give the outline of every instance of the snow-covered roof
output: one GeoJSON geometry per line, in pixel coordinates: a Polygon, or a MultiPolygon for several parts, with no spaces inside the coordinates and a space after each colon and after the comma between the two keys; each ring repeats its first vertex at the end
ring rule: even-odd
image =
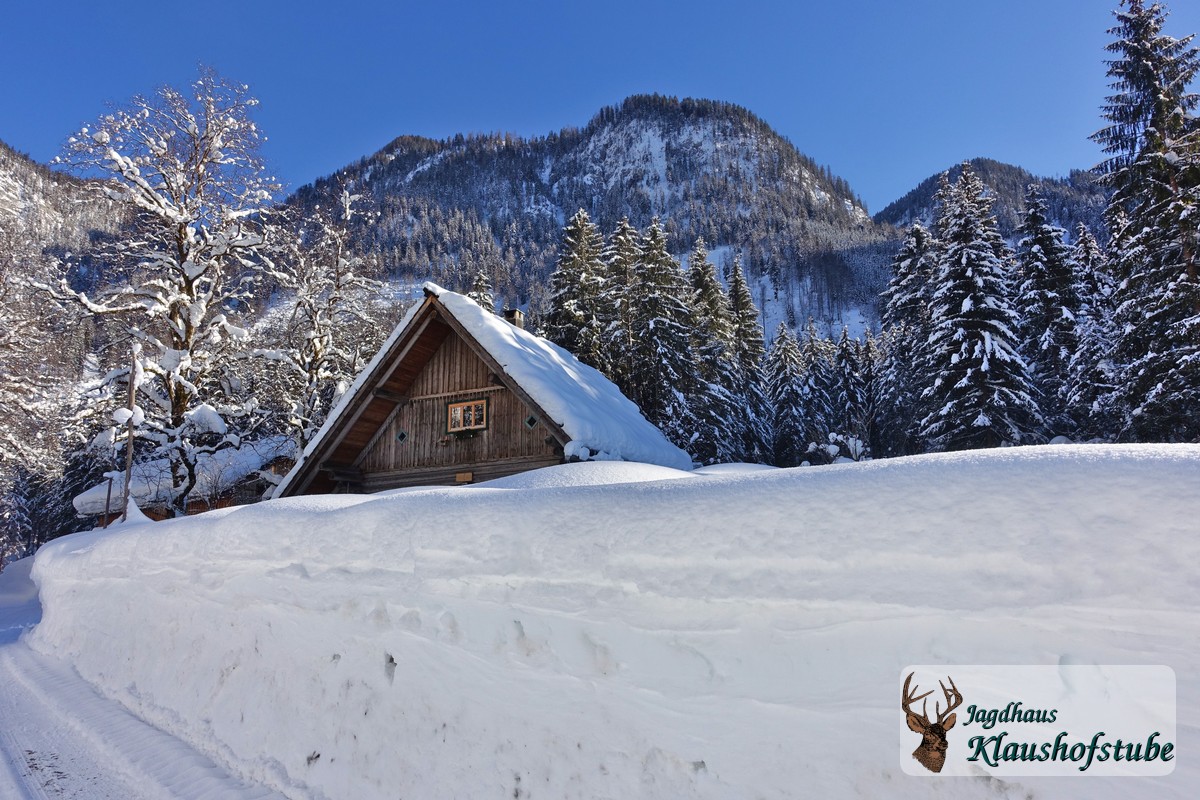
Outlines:
{"type": "MultiPolygon", "coordinates": [[[[252,442],[246,442],[238,449],[228,448],[215,453],[199,455],[197,462],[197,482],[192,494],[203,499],[219,496],[275,458],[292,455],[295,443],[287,436],[274,436],[252,442]]],[[[164,458],[134,465],[130,490],[131,498],[141,508],[170,503],[172,484],[169,462],[164,458]]],[[[107,479],[76,496],[72,501],[76,512],[84,517],[105,514],[106,508],[119,510],[125,477],[125,471],[115,471],[107,474],[112,477],[112,494],[109,498],[109,483],[107,479]]]]}
{"type": "Polygon", "coordinates": [[[583,460],[626,460],[682,469],[691,469],[691,457],[667,440],[665,436],[642,416],[639,408],[599,371],[583,363],[567,351],[488,312],[466,296],[427,283],[424,288],[432,293],[477,342],[571,439],[563,454],[583,460]]]}
{"type": "MultiPolygon", "coordinates": [[[[564,457],[582,460],[625,460],[687,470],[692,468],[691,456],[673,444],[641,414],[639,408],[599,371],[581,362],[569,352],[490,313],[465,296],[425,282],[423,290],[473,340],[570,440],[564,443],[564,457]]],[[[410,328],[419,325],[422,304],[412,308],[343,397],[297,463],[278,488],[275,496],[284,496],[336,429],[341,416],[364,398],[374,377],[383,367],[385,361],[410,328]]]]}

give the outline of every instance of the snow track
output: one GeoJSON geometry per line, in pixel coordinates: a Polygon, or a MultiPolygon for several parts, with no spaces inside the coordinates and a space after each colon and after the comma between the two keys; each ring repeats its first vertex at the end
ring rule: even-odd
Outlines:
{"type": "Polygon", "coordinates": [[[0,633],[0,800],[59,800],[66,797],[84,800],[264,800],[280,796],[264,788],[246,786],[187,745],[138,719],[117,703],[100,695],[66,663],[34,652],[16,637],[23,626],[4,618],[0,633]]]}

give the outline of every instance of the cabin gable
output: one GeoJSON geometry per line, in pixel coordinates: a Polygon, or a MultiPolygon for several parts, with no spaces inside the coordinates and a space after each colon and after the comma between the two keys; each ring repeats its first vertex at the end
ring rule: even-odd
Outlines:
{"type": "Polygon", "coordinates": [[[526,404],[463,338],[453,333],[445,337],[440,346],[408,386],[405,397],[382,422],[353,465],[362,476],[362,490],[373,491],[404,485],[459,483],[464,472],[471,472],[471,482],[561,462],[562,447],[536,409],[526,404]],[[472,406],[487,410],[483,427],[461,427],[454,431],[449,423],[450,407],[470,402],[472,406]]]}
{"type": "Polygon", "coordinates": [[[567,352],[491,314],[466,297],[426,283],[424,301],[409,312],[338,404],[277,490],[278,497],[346,491],[369,492],[400,487],[478,482],[573,460],[624,459],[688,469],[691,457],[668,441],[608,379],[567,352]]]}

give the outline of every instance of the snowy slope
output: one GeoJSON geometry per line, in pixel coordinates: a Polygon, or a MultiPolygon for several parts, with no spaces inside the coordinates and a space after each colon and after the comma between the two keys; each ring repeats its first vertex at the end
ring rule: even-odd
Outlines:
{"type": "Polygon", "coordinates": [[[1198,446],[1067,446],[1000,450],[808,469],[727,472],[647,481],[644,465],[566,465],[542,485],[415,490],[375,496],[297,498],[52,542],[36,558],[45,618],[26,640],[40,651],[70,659],[84,677],[155,725],[192,743],[232,772],[296,797],[957,797],[1194,797],[1200,788],[1199,736],[1200,681],[1193,666],[1200,625],[1198,446]],[[1173,774],[1159,779],[938,780],[905,776],[900,765],[915,745],[898,708],[897,677],[906,664],[1094,663],[1171,665],[1178,675],[1180,757],[1173,774]]]}

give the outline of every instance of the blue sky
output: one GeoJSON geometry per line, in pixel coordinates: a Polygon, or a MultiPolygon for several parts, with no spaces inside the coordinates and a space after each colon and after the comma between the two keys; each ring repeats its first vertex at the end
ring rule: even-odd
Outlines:
{"type": "MultiPolygon", "coordinates": [[[[23,2],[7,5],[0,44],[0,139],[43,162],[55,156],[65,137],[115,103],[164,83],[186,85],[202,62],[251,87],[262,103],[258,118],[269,139],[265,153],[274,172],[293,188],[367,155],[402,133],[442,138],[458,132],[507,131],[531,136],[585,123],[602,106],[645,92],[726,100],[748,107],[818,162],[847,179],[874,213],[928,176],[967,157],[984,156],[1021,165],[1039,175],[1056,175],[1097,163],[1100,153],[1086,137],[1100,126],[1098,107],[1107,93],[1103,50],[1117,0],[851,0],[815,2],[570,2],[329,2],[258,0],[59,2],[23,2]]],[[[1167,32],[1178,37],[1200,31],[1200,2],[1173,0],[1167,32]]]]}

